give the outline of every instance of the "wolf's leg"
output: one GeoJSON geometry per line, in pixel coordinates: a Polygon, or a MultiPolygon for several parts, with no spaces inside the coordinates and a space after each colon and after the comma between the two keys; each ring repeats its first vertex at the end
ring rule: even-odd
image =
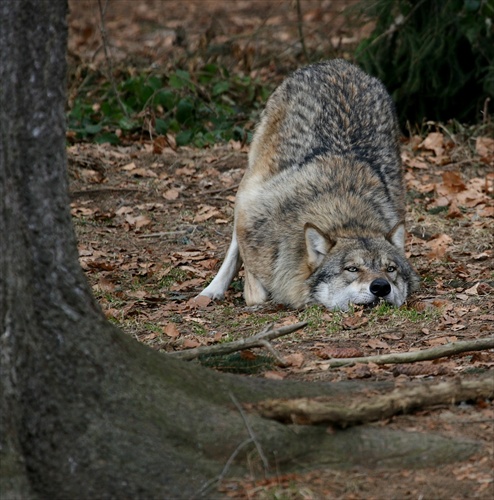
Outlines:
{"type": "Polygon", "coordinates": [[[263,303],[267,301],[268,297],[268,292],[260,281],[256,276],[246,269],[245,270],[244,297],[247,305],[249,306],[263,303]]]}
{"type": "Polygon", "coordinates": [[[242,262],[239,251],[235,228],[234,227],[231,243],[219,271],[213,280],[199,295],[203,295],[215,299],[222,299],[233,279],[237,274],[240,269],[242,262]]]}

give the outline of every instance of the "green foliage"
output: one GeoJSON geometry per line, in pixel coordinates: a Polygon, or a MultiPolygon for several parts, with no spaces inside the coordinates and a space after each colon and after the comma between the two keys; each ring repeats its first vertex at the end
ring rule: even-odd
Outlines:
{"type": "Polygon", "coordinates": [[[305,330],[307,332],[311,332],[323,328],[328,334],[336,332],[341,329],[341,323],[344,317],[342,311],[330,311],[320,304],[315,304],[305,308],[299,316],[299,321],[307,321],[308,325],[305,330]]]}
{"type": "Polygon", "coordinates": [[[371,310],[369,317],[371,323],[381,318],[400,320],[408,321],[414,323],[431,320],[440,316],[441,314],[441,309],[433,307],[420,311],[412,307],[405,307],[403,306],[398,308],[383,301],[371,310]]]}
{"type": "Polygon", "coordinates": [[[375,28],[370,37],[362,42],[356,51],[356,60],[362,67],[382,80],[393,95],[401,121],[419,122],[425,119],[445,121],[452,118],[464,121],[474,121],[479,119],[487,97],[494,96],[494,0],[376,0],[372,2],[364,1],[359,4],[360,13],[364,18],[375,20],[375,28]]]}
{"type": "Polygon", "coordinates": [[[117,97],[110,82],[100,76],[92,75],[79,90],[68,112],[68,127],[77,140],[118,143],[121,137],[133,137],[137,134],[149,133],[153,136],[172,134],[179,146],[189,144],[200,147],[233,139],[244,141],[249,140],[248,131],[257,117],[258,111],[271,91],[249,76],[230,75],[226,69],[215,64],[206,64],[193,74],[179,68],[167,76],[143,74],[123,74],[116,80],[117,97]]]}
{"type": "Polygon", "coordinates": [[[270,369],[274,367],[275,361],[272,357],[259,354],[253,355],[255,354],[246,355],[241,352],[231,354],[214,356],[201,356],[199,360],[203,366],[206,366],[220,371],[241,374],[253,374],[270,369]]]}
{"type": "Polygon", "coordinates": [[[174,284],[182,282],[187,279],[188,275],[186,271],[176,267],[174,267],[163,278],[159,281],[158,285],[159,287],[167,290],[173,286],[174,284]]]}

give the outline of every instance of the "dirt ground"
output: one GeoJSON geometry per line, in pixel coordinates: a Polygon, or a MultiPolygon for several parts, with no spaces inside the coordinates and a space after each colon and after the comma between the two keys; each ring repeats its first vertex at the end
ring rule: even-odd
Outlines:
{"type": "MultiPolygon", "coordinates": [[[[152,138],[146,137],[117,146],[77,143],[68,147],[71,205],[78,238],[81,264],[106,316],[133,337],[159,351],[167,352],[240,339],[255,334],[273,322],[277,326],[308,320],[308,327],[272,342],[287,366],[281,367],[267,352],[257,349],[211,362],[216,369],[241,372],[246,376],[330,382],[349,379],[393,381],[397,386],[412,381],[475,377],[493,370],[494,350],[459,355],[410,364],[362,365],[328,369],[327,359],[413,351],[462,340],[492,337],[494,324],[494,142],[481,128],[449,130],[442,124],[430,124],[402,143],[408,191],[408,253],[422,280],[421,288],[403,308],[378,307],[372,310],[357,309],[348,313],[328,312],[318,305],[295,311],[273,304],[257,309],[246,307],[242,297],[242,276],[235,281],[223,302],[197,307],[190,300],[213,278],[230,241],[235,193],[247,163],[248,146],[235,142],[204,149],[166,147],[156,153],[152,138]]],[[[233,37],[245,57],[239,63],[259,73],[266,64],[275,78],[301,61],[294,2],[228,1],[117,1],[110,2],[106,19],[116,64],[174,64],[189,51],[224,44],[233,37]],[[183,28],[189,45],[176,48],[174,41],[183,28]],[[284,58],[274,56],[283,49],[284,58]]],[[[354,499],[453,499],[494,497],[494,402],[484,400],[456,405],[443,405],[373,424],[414,431],[420,429],[479,441],[478,453],[469,460],[435,468],[395,469],[322,470],[261,480],[249,477],[224,482],[222,493],[233,498],[354,499]]],[[[308,48],[316,46],[328,56],[338,49],[340,55],[356,36],[339,14],[343,2],[302,1],[308,48]]],[[[103,64],[97,0],[72,0],[69,24],[71,65],[103,64]]]]}

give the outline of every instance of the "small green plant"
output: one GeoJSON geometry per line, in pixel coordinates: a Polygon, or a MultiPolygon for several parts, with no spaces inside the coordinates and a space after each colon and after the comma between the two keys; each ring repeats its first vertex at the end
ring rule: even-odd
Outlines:
{"type": "Polygon", "coordinates": [[[206,328],[202,325],[198,323],[194,322],[192,322],[190,323],[192,331],[195,335],[204,336],[208,333],[207,332],[206,328]]]}
{"type": "Polygon", "coordinates": [[[144,327],[147,331],[161,334],[162,332],[162,327],[156,324],[147,322],[145,324],[144,322],[144,327]]]}
{"type": "Polygon", "coordinates": [[[176,267],[175,267],[170,270],[171,271],[159,281],[158,284],[159,287],[166,290],[176,283],[184,282],[188,277],[188,272],[176,267]]]}
{"type": "Polygon", "coordinates": [[[317,304],[306,307],[299,317],[300,321],[308,321],[307,331],[315,331],[322,328],[328,333],[336,332],[341,328],[341,324],[343,317],[343,313],[340,311],[329,311],[322,305],[317,304]]]}
{"type": "Polygon", "coordinates": [[[220,371],[241,374],[252,374],[267,370],[273,367],[275,360],[271,357],[259,354],[249,356],[241,352],[228,355],[218,356],[202,356],[198,359],[203,365],[220,371]]]}
{"type": "Polygon", "coordinates": [[[316,329],[323,325],[323,321],[322,317],[325,310],[323,306],[315,304],[305,308],[302,312],[299,317],[300,321],[307,321],[308,327],[316,329]]]}
{"type": "Polygon", "coordinates": [[[206,64],[194,73],[179,69],[168,75],[140,74],[120,74],[117,86],[118,98],[109,82],[102,76],[90,78],[73,100],[68,113],[68,127],[77,140],[118,143],[122,137],[145,133],[156,136],[172,134],[178,146],[189,144],[199,147],[232,139],[246,141],[250,139],[249,131],[260,109],[271,91],[250,76],[232,75],[225,68],[215,64],[206,64]]]}
{"type": "Polygon", "coordinates": [[[430,320],[436,318],[441,315],[441,310],[437,308],[429,308],[419,312],[417,309],[410,307],[405,307],[403,306],[398,308],[385,302],[382,302],[370,311],[370,320],[373,321],[383,317],[393,319],[405,320],[414,323],[430,320]]]}

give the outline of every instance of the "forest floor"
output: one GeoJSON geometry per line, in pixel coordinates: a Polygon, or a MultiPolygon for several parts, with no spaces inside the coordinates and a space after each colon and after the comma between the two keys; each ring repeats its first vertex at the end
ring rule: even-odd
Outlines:
{"type": "MultiPolygon", "coordinates": [[[[494,140],[488,137],[484,126],[451,128],[441,124],[429,124],[402,142],[402,154],[407,180],[407,252],[421,279],[421,289],[401,308],[379,307],[369,310],[357,308],[349,312],[329,312],[318,305],[295,311],[272,303],[256,309],[246,307],[242,295],[242,275],[236,279],[222,302],[210,302],[200,307],[191,300],[213,278],[230,242],[236,189],[246,168],[248,145],[234,141],[201,149],[188,146],[160,145],[146,135],[114,145],[74,141],[68,148],[71,206],[78,238],[81,265],[106,316],[134,338],[163,353],[226,342],[254,335],[273,322],[277,327],[307,320],[306,328],[272,342],[287,366],[280,366],[267,351],[256,349],[206,361],[216,369],[269,378],[331,382],[349,379],[391,381],[398,387],[409,381],[473,378],[494,369],[494,351],[471,352],[430,361],[392,365],[358,364],[350,367],[328,368],[327,359],[413,351],[464,340],[492,337],[494,327],[494,140]]],[[[384,469],[374,464],[355,470],[321,470],[266,479],[247,477],[228,480],[222,487],[222,494],[234,498],[323,499],[327,498],[366,499],[416,498],[453,499],[494,497],[494,402],[481,400],[457,405],[442,405],[372,424],[413,431],[422,430],[479,441],[478,453],[465,462],[455,462],[434,468],[384,469]]],[[[171,38],[182,26],[193,44],[215,28],[214,40],[231,39],[233,29],[238,40],[258,26],[270,26],[275,39],[265,43],[274,54],[280,49],[275,43],[293,48],[286,51],[286,67],[295,67],[301,56],[295,50],[297,35],[295,14],[287,9],[291,2],[266,3],[253,1],[219,2],[132,2],[121,1],[110,4],[107,26],[117,64],[128,64],[134,58],[154,58],[158,64],[170,64],[171,38]]],[[[70,48],[79,65],[98,64],[97,1],[72,1],[70,48]]],[[[331,24],[340,44],[354,35],[344,32],[340,19],[323,1],[312,1],[304,17],[311,29],[312,43],[318,44],[318,26],[331,24]]],[[[275,81],[285,69],[271,60],[267,63],[275,81]]],[[[264,57],[267,47],[251,53],[251,57],[264,57]]]]}

